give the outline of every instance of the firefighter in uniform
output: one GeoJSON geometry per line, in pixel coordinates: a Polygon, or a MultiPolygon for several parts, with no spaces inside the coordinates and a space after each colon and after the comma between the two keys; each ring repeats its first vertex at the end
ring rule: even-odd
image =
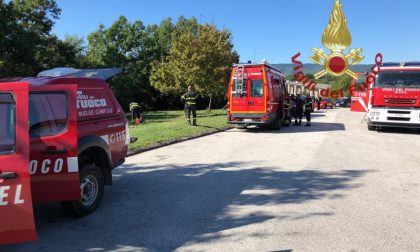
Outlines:
{"type": "Polygon", "coordinates": [[[308,95],[306,96],[305,103],[305,111],[304,113],[306,118],[307,124],[306,122],[305,126],[311,126],[311,114],[313,107],[313,99],[308,95]]]}
{"type": "Polygon", "coordinates": [[[284,104],[284,109],[286,112],[285,123],[287,126],[290,125],[291,121],[290,104],[291,97],[289,96],[285,99],[284,104]]]}
{"type": "Polygon", "coordinates": [[[131,102],[129,106],[131,114],[132,114],[132,123],[134,124],[137,117],[139,120],[139,122],[142,122],[142,116],[141,109],[140,105],[136,102],[131,102]]]}
{"type": "Polygon", "coordinates": [[[301,124],[303,113],[303,102],[304,102],[301,96],[301,94],[298,94],[296,99],[295,100],[296,107],[295,109],[295,113],[294,115],[295,121],[294,125],[296,126],[300,126],[301,124]]]}
{"type": "Polygon", "coordinates": [[[197,121],[196,117],[196,104],[197,94],[193,91],[191,86],[188,87],[188,92],[182,95],[181,99],[185,104],[185,108],[184,110],[186,119],[187,119],[189,125],[196,126],[197,126],[196,121],[197,121]],[[193,120],[191,125],[190,117],[192,112],[192,114],[193,120]]]}

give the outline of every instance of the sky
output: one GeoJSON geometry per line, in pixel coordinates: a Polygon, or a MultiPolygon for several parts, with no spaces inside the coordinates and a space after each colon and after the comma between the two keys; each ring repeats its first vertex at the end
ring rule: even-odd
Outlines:
{"type": "MultiPolygon", "coordinates": [[[[269,63],[290,63],[292,56],[299,52],[301,53],[300,61],[310,63],[311,48],[323,48],[321,41],[322,34],[329,21],[334,0],[276,0],[254,1],[246,0],[238,1],[216,0],[85,0],[56,0],[62,11],[60,19],[56,21],[53,31],[59,38],[64,38],[65,34],[82,36],[86,39],[87,35],[96,30],[100,23],[108,27],[122,14],[130,21],[141,20],[145,25],[158,24],[165,18],[170,17],[175,21],[180,16],[189,17],[196,17],[200,23],[211,23],[222,29],[227,29],[231,31],[233,39],[234,49],[239,53],[241,62],[251,61],[258,62],[265,58],[269,63]]],[[[377,53],[382,53],[385,62],[420,61],[420,0],[341,0],[348,25],[352,38],[352,44],[349,48],[362,48],[365,58],[361,63],[372,64],[377,53]]]]}

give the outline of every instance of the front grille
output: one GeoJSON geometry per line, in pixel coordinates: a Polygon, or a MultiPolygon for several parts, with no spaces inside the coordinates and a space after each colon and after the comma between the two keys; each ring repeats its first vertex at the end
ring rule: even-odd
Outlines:
{"type": "Polygon", "coordinates": [[[387,98],[389,99],[385,99],[385,103],[392,104],[416,104],[416,99],[409,99],[393,98],[387,98]]]}
{"type": "Polygon", "coordinates": [[[410,118],[398,117],[387,117],[388,120],[395,121],[410,121],[410,118]]]}
{"type": "Polygon", "coordinates": [[[389,110],[388,113],[397,114],[411,114],[411,111],[399,111],[389,110]]]}

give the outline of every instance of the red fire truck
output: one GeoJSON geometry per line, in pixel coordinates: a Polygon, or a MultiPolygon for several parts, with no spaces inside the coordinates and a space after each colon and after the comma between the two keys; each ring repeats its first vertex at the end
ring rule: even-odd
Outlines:
{"type": "Polygon", "coordinates": [[[255,125],[262,127],[268,127],[274,129],[280,129],[284,124],[289,125],[291,120],[288,120],[288,110],[284,108],[285,102],[288,97],[288,92],[285,83],[285,78],[281,71],[273,66],[265,63],[259,64],[234,64],[232,69],[231,76],[228,88],[228,123],[244,127],[255,125]]]}
{"type": "Polygon", "coordinates": [[[366,78],[366,73],[356,73],[360,76],[356,79],[353,79],[350,91],[351,93],[351,97],[350,110],[353,112],[367,112],[368,110],[369,96],[369,87],[363,85],[364,82],[366,78]]]}
{"type": "Polygon", "coordinates": [[[79,216],[87,215],[92,212],[99,206],[104,190],[104,185],[112,185],[112,169],[124,162],[130,140],[127,120],[123,111],[105,80],[121,71],[121,69],[87,70],[57,69],[51,72],[45,72],[42,77],[9,79],[0,81],[0,244],[28,241],[36,239],[32,207],[32,202],[39,203],[61,201],[64,208],[79,216]]]}
{"type": "Polygon", "coordinates": [[[420,62],[409,62],[405,63],[386,63],[382,64],[380,71],[369,93],[370,101],[368,115],[368,130],[375,130],[379,127],[393,127],[420,128],[420,62]]]}

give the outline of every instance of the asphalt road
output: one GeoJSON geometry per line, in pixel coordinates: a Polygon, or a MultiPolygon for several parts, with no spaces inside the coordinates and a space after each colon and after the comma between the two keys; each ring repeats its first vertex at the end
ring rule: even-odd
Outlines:
{"type": "Polygon", "coordinates": [[[363,114],[349,112],[348,109],[333,109],[315,113],[312,127],[291,127],[276,131],[246,130],[232,130],[150,151],[128,158],[126,164],[114,171],[114,186],[106,188],[105,196],[99,210],[88,217],[77,219],[66,216],[57,204],[37,206],[35,210],[39,241],[0,248],[5,251],[167,251],[173,250],[186,251],[420,251],[420,134],[416,132],[396,130],[381,132],[368,132],[366,124],[361,124],[363,114]]]}

